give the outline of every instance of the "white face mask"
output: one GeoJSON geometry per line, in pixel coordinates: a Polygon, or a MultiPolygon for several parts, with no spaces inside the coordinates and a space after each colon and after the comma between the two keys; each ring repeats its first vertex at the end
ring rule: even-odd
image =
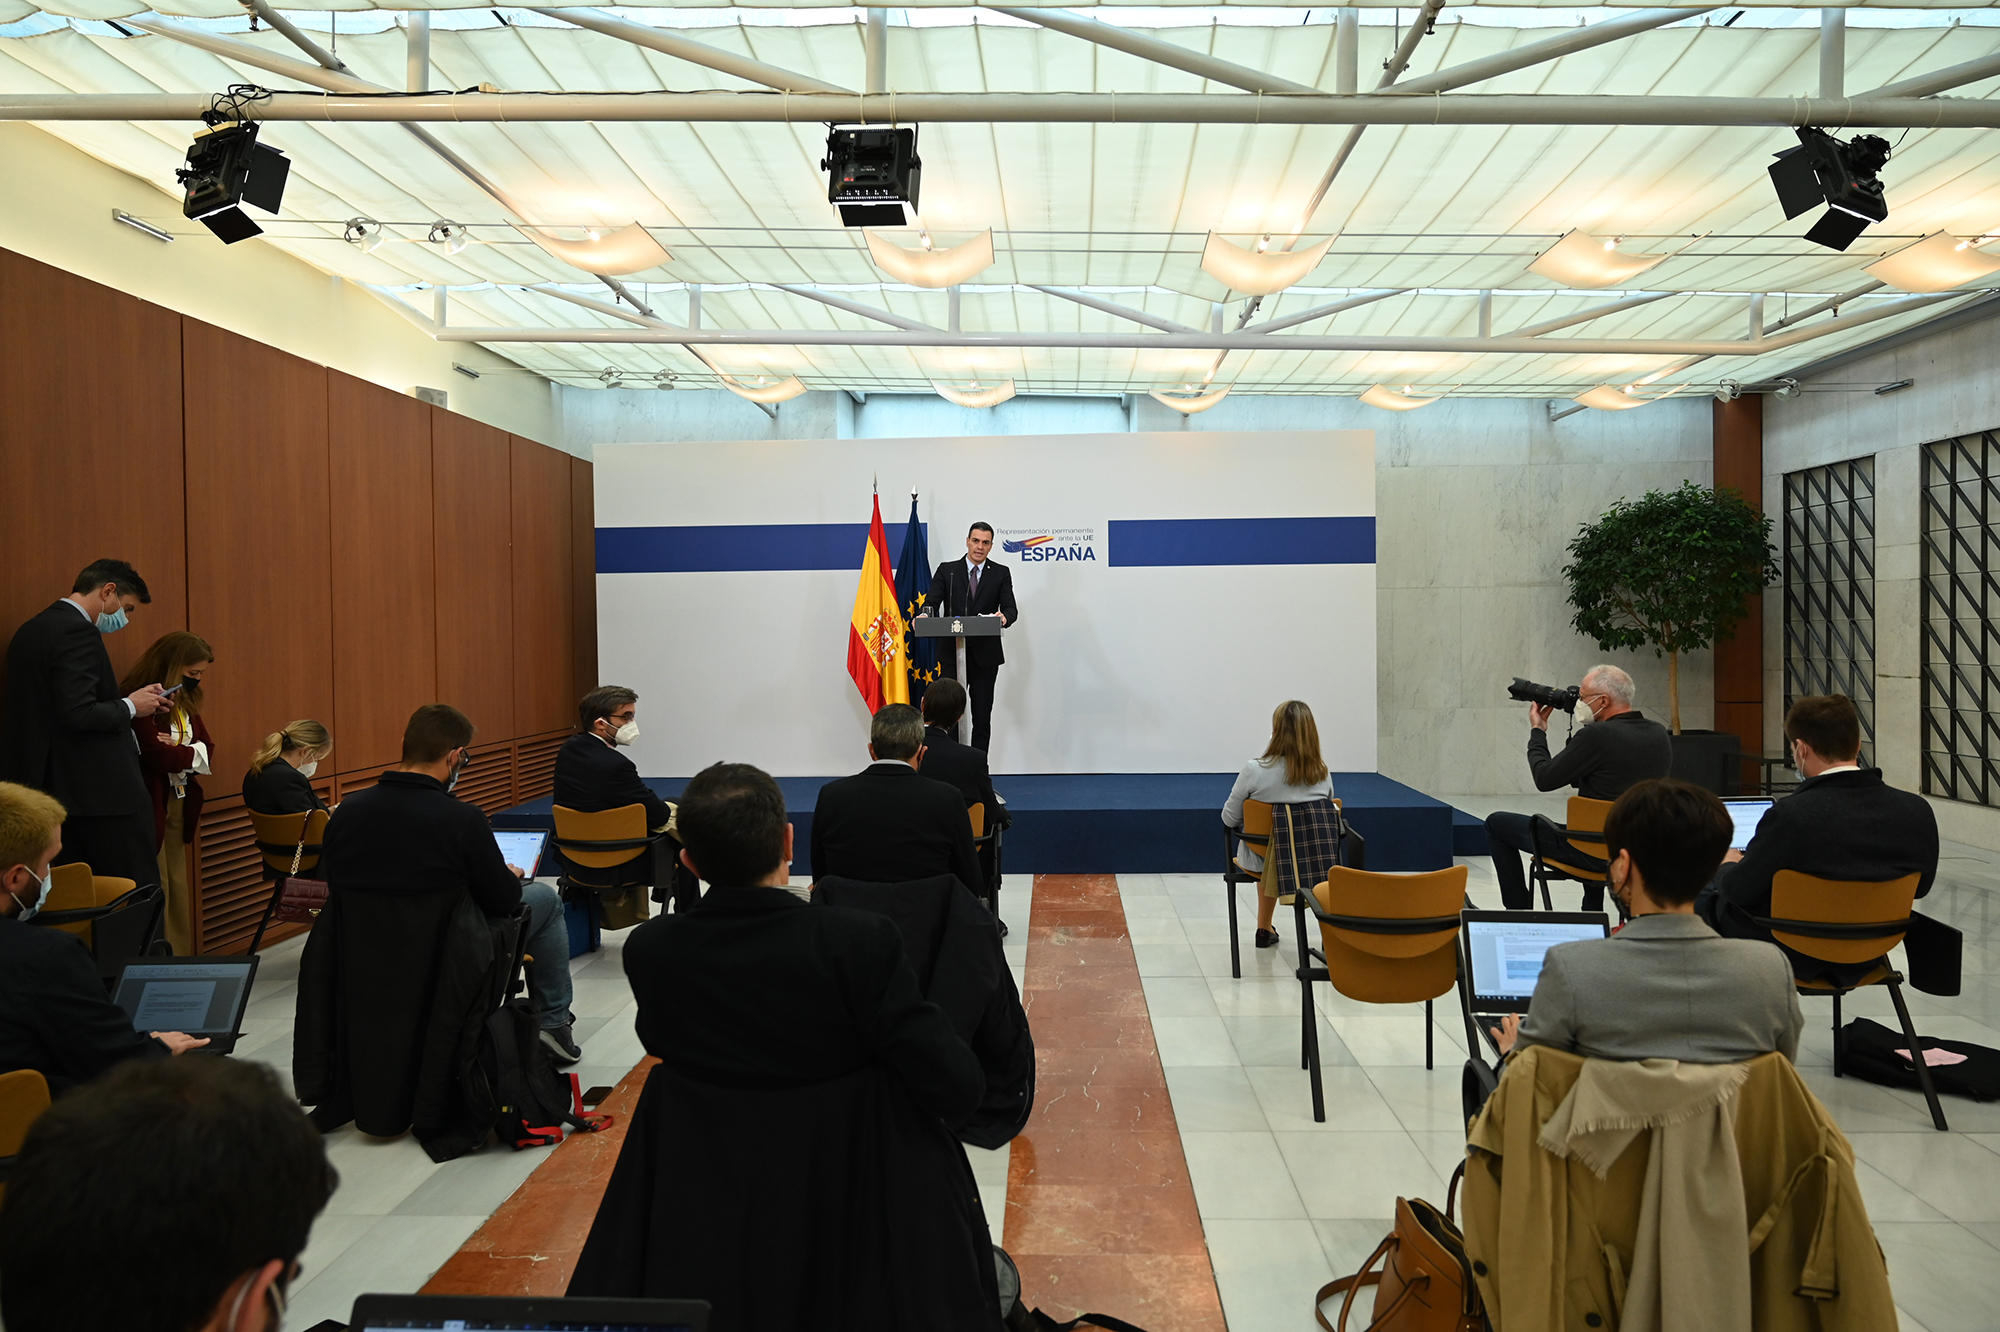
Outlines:
{"type": "Polygon", "coordinates": [[[37,890],[32,901],[19,894],[13,894],[20,908],[15,918],[24,924],[38,913],[45,901],[51,888],[52,873],[43,875],[36,879],[37,890]]]}
{"type": "Polygon", "coordinates": [[[301,775],[310,778],[316,773],[317,765],[317,761],[315,760],[298,765],[297,770],[301,775]]]}
{"type": "Polygon", "coordinates": [[[614,738],[616,744],[624,746],[631,746],[640,737],[640,729],[636,721],[626,723],[617,729],[614,738]]]}

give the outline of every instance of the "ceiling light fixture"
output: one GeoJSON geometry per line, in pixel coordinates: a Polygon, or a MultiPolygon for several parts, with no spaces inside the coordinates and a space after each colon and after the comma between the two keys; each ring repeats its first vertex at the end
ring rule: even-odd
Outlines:
{"type": "Polygon", "coordinates": [[[821,169],[829,172],[828,201],[837,207],[843,225],[852,227],[905,226],[916,223],[922,164],[917,152],[917,128],[831,128],[821,169]]]}
{"type": "MultiPolygon", "coordinates": [[[[255,121],[210,121],[209,127],[197,133],[186,155],[186,164],[174,173],[185,189],[183,215],[200,222],[227,245],[262,234],[262,228],[241,211],[244,203],[274,214],[279,211],[291,163],[278,149],[257,142],[259,127],[255,121]]],[[[203,119],[220,114],[211,110],[203,119]]]]}
{"type": "Polygon", "coordinates": [[[1644,406],[1679,393],[1686,385],[1676,385],[1665,393],[1649,396],[1635,395],[1629,391],[1638,385],[1628,384],[1622,389],[1606,385],[1595,386],[1575,396],[1572,400],[1585,406],[1604,411],[1622,411],[1644,406]]]}
{"type": "Polygon", "coordinates": [[[975,380],[967,390],[933,380],[932,387],[942,397],[962,407],[978,409],[993,407],[1014,397],[1016,392],[1015,381],[1009,379],[1000,384],[982,389],[975,380]]]}
{"type": "Polygon", "coordinates": [[[677,376],[674,372],[662,370],[655,373],[653,377],[653,387],[659,390],[673,390],[676,386],[677,376]]]}
{"type": "Polygon", "coordinates": [[[1897,250],[1865,267],[1862,271],[1890,286],[1909,292],[1932,293],[1948,291],[2000,272],[2000,259],[1982,253],[1975,248],[1984,238],[1962,240],[1947,232],[1938,232],[1897,250]]]}
{"type": "Polygon", "coordinates": [[[1596,289],[1621,285],[1648,271],[1671,256],[1663,254],[1622,254],[1615,251],[1621,237],[1603,241],[1580,230],[1571,230],[1528,266],[1529,271],[1571,288],[1596,289]]]}
{"type": "Polygon", "coordinates": [[[1773,396],[1785,400],[1794,399],[1802,393],[1802,387],[1795,378],[1783,378],[1778,381],[1778,387],[1773,390],[1773,396]]]}
{"type": "Polygon", "coordinates": [[[1205,411],[1219,403],[1230,391],[1230,385],[1221,389],[1193,397],[1175,395],[1154,390],[1148,392],[1151,397],[1185,416],[1205,411]]]}
{"type": "Polygon", "coordinates": [[[1408,385],[1399,391],[1378,383],[1359,395],[1359,400],[1368,405],[1381,409],[1401,412],[1413,410],[1429,405],[1444,395],[1443,391],[1430,397],[1413,396],[1408,385]]]}
{"type": "Polygon", "coordinates": [[[1879,386],[1873,390],[1875,396],[1884,396],[1905,390],[1913,386],[1915,382],[1913,378],[1905,378],[1901,380],[1879,386]]]}
{"type": "Polygon", "coordinates": [[[1845,251],[1868,225],[1887,219],[1884,189],[1876,174],[1890,158],[1891,146],[1877,135],[1859,135],[1844,144],[1819,128],[1796,128],[1801,145],[1778,153],[1767,170],[1788,221],[1825,203],[1829,209],[1805,235],[1805,239],[1837,251],[1845,251]]]}
{"type": "Polygon", "coordinates": [[[613,367],[607,367],[598,374],[597,378],[606,389],[616,389],[623,386],[623,372],[613,367]]]}
{"type": "Polygon", "coordinates": [[[871,258],[878,268],[900,281],[916,287],[940,289],[962,284],[994,264],[992,233],[989,229],[975,238],[946,249],[930,249],[927,233],[925,250],[911,250],[893,244],[872,231],[864,232],[871,258]]]}
{"type": "Polygon", "coordinates": [[[1336,237],[1330,237],[1316,245],[1300,250],[1266,253],[1262,244],[1257,251],[1247,250],[1212,232],[1208,236],[1201,263],[1201,269],[1231,290],[1254,296],[1275,294],[1298,282],[1322,261],[1336,237]]]}
{"type": "Polygon", "coordinates": [[[549,236],[542,229],[517,226],[514,228],[552,256],[586,272],[596,275],[624,276],[659,267],[672,261],[672,256],[640,223],[634,222],[607,235],[590,230],[588,240],[572,241],[549,236]]]}
{"type": "Polygon", "coordinates": [[[439,219],[430,226],[426,239],[429,243],[441,245],[448,255],[457,255],[466,248],[470,241],[468,228],[455,222],[439,219]]]}
{"type": "Polygon", "coordinates": [[[758,385],[753,386],[741,384],[729,374],[719,374],[722,385],[736,395],[750,401],[765,404],[781,403],[806,393],[809,389],[795,376],[788,376],[774,383],[765,383],[766,377],[760,375],[758,385]]]}
{"type": "Polygon", "coordinates": [[[381,225],[368,217],[358,216],[349,219],[343,228],[342,239],[349,243],[357,245],[362,253],[372,253],[384,243],[386,235],[381,225]]]}

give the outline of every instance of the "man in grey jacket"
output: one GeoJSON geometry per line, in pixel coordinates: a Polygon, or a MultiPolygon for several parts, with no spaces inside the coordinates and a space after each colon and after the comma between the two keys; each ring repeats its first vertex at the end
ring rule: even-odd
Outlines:
{"type": "Polygon", "coordinates": [[[1736,1063],[1776,1050],[1795,1060],[1802,1020],[1790,964],[1773,943],[1723,938],[1693,913],[1694,900],[1713,875],[1729,845],[1733,825],[1719,799],[1700,788],[1675,780],[1650,780],[1632,787],[1614,803],[1605,827],[1611,891],[1627,904],[1633,918],[1610,938],[1562,944],[1549,949],[1525,1020],[1511,1015],[1493,1032],[1504,1054],[1519,1044],[1551,1046],[1590,1058],[1618,1060],[1669,1059],[1702,1064],[1736,1063]]]}

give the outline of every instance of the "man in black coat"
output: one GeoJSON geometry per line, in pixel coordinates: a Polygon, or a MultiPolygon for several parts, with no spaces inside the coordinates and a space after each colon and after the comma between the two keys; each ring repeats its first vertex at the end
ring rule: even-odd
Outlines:
{"type": "MultiPolygon", "coordinates": [[[[1004,628],[1019,621],[1009,568],[987,559],[994,541],[994,528],[982,522],[973,524],[968,533],[966,559],[941,564],[934,575],[926,603],[948,616],[996,615],[1004,628]]],[[[966,638],[967,681],[973,720],[971,745],[983,752],[990,749],[992,707],[998,670],[1005,660],[1001,636],[966,638]]],[[[941,667],[946,677],[957,678],[955,643],[940,644],[941,667]]]]}
{"type": "MultiPolygon", "coordinates": [[[[966,691],[955,679],[945,678],[931,683],[925,691],[922,705],[926,726],[919,774],[956,786],[968,806],[983,805],[986,832],[1012,825],[1011,814],[994,792],[986,752],[958,741],[955,734],[966,705],[966,691]]],[[[992,842],[977,849],[982,878],[989,890],[997,888],[992,842]]],[[[999,925],[1003,938],[1006,933],[1004,922],[999,925]]],[[[998,903],[989,897],[996,910],[998,903]]]]}
{"type": "MultiPolygon", "coordinates": [[[[1778,800],[1763,817],[1746,849],[1729,852],[1716,878],[1697,903],[1697,911],[1726,937],[1774,941],[1769,930],[1755,922],[1772,917],[1772,882],[1777,870],[1788,870],[1841,881],[1881,882],[1919,874],[1915,896],[1922,899],[1933,886],[1939,857],[1939,836],[1933,810],[1922,796],[1887,786],[1879,769],[1859,767],[1860,730],[1858,710],[1844,694],[1798,698],[1786,716],[1785,731],[1796,768],[1804,779],[1790,796],[1778,800]]],[[[1797,977],[1850,982],[1872,969],[1875,963],[1835,964],[1811,959],[1786,947],[1797,977]]]]}
{"type": "Polygon", "coordinates": [[[919,773],[925,751],[923,719],[916,709],[904,704],[888,704],[871,721],[870,766],[857,775],[832,781],[821,788],[816,802],[811,837],[811,868],[814,878],[840,877],[870,882],[907,882],[951,873],[977,897],[984,892],[965,804],[957,788],[919,773]]]}
{"type": "Polygon", "coordinates": [[[71,593],[20,625],[8,648],[5,711],[0,723],[0,778],[50,793],[68,809],[60,863],[86,862],[100,876],[129,878],[141,884],[158,882],[156,829],[131,722],[160,710],[165,695],[157,683],[123,697],[102,637],[123,628],[139,605],[151,603],[145,581],[124,561],[107,559],[94,562],[79,573],[71,593]]]}
{"type": "Polygon", "coordinates": [[[62,805],[46,794],[14,783],[0,783],[0,1074],[28,1068],[42,1073],[57,1096],[124,1060],[158,1058],[209,1044],[178,1032],[139,1033],[122,1009],[106,997],[95,963],[80,939],[64,930],[30,924],[48,890],[48,873],[61,848],[62,805]]]}
{"type": "MultiPolygon", "coordinates": [[[[645,806],[648,831],[663,832],[672,816],[672,809],[652,791],[640,775],[634,762],[619,750],[639,739],[635,691],[619,686],[601,686],[587,693],[579,703],[580,733],[569,738],[558,752],[554,778],[554,805],[591,813],[639,804],[645,806]]],[[[648,881],[664,892],[672,891],[676,911],[690,910],[699,897],[699,885],[678,861],[679,843],[663,838],[653,849],[648,881]]]]}
{"type": "Polygon", "coordinates": [[[650,1074],[568,1291],[570,1295],[697,1298],[711,1302],[713,1332],[791,1332],[807,1325],[833,1332],[929,1332],[940,1328],[1000,1330],[989,1233],[965,1156],[946,1127],[971,1117],[985,1092],[980,1063],[937,1006],[924,999],[893,920],[836,906],[812,909],[786,889],[793,843],[782,794],[771,777],[748,765],[718,764],[694,777],[681,799],[678,819],[688,865],[713,886],[696,910],[636,926],[624,945],[624,964],[637,1004],[636,1028],[646,1050],[663,1061],[650,1074]]]}

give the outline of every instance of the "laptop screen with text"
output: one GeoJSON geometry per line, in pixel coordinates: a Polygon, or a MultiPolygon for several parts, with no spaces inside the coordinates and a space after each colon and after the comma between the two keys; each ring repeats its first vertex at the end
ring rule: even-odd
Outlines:
{"type": "Polygon", "coordinates": [[[1525,1012],[1541,974],[1547,950],[1556,944],[1607,937],[1609,918],[1602,912],[1492,912],[1470,911],[1463,913],[1463,928],[1470,965],[1472,1010],[1477,1013],[1525,1012]]]}
{"type": "Polygon", "coordinates": [[[1732,820],[1733,829],[1730,848],[1741,851],[1747,847],[1764,815],[1772,808],[1775,802],[1771,799],[1725,799],[1723,803],[1732,820]]]}

